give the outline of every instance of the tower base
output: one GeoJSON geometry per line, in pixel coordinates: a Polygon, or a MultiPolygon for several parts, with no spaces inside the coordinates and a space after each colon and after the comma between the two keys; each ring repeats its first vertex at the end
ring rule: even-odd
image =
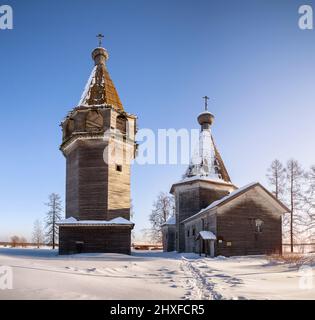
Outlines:
{"type": "Polygon", "coordinates": [[[59,255],[86,253],[110,253],[131,254],[131,232],[132,228],[129,226],[59,226],[59,255]]]}

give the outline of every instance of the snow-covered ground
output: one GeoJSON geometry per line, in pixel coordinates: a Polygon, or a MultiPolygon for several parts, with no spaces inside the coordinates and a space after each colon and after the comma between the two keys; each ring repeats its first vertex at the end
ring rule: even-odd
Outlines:
{"type": "Polygon", "coordinates": [[[130,256],[115,254],[84,254],[68,256],[58,256],[56,251],[45,249],[24,249],[0,248],[0,266],[11,266],[13,271],[13,289],[0,290],[0,299],[315,299],[315,263],[310,263],[313,267],[300,272],[297,266],[281,263],[274,263],[262,256],[234,257],[230,258],[218,257],[213,259],[201,257],[195,254],[164,253],[159,251],[136,251],[130,256]]]}

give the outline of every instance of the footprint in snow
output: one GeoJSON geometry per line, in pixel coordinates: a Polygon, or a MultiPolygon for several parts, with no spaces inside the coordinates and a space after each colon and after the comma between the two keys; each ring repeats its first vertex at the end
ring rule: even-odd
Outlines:
{"type": "Polygon", "coordinates": [[[178,273],[177,272],[175,269],[174,271],[170,271],[166,272],[166,274],[171,275],[178,273]]]}
{"type": "Polygon", "coordinates": [[[78,269],[73,267],[65,267],[65,269],[73,271],[78,271],[78,269]]]}

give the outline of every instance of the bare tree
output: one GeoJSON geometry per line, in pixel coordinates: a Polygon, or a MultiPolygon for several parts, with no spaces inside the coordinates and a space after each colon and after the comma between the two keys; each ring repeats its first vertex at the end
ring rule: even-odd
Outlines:
{"type": "Polygon", "coordinates": [[[284,167],[281,162],[277,159],[273,160],[267,172],[267,176],[269,184],[271,185],[273,189],[272,191],[275,196],[277,199],[281,199],[283,196],[285,189],[285,182],[286,174],[285,176],[286,171],[284,167]]]}
{"type": "Polygon", "coordinates": [[[130,219],[133,219],[134,217],[134,210],[133,201],[131,198],[130,205],[130,219]]]}
{"type": "Polygon", "coordinates": [[[17,236],[15,235],[11,237],[11,243],[12,247],[16,247],[20,242],[20,238],[17,236]]]}
{"type": "Polygon", "coordinates": [[[21,236],[19,240],[21,241],[19,241],[21,246],[24,247],[28,246],[27,245],[27,241],[28,242],[26,238],[22,236],[22,238],[21,236]]]}
{"type": "Polygon", "coordinates": [[[142,236],[143,241],[147,243],[147,242],[152,243],[153,243],[157,244],[161,242],[161,238],[160,234],[156,233],[158,232],[152,228],[145,228],[141,230],[142,236]]]}
{"type": "Polygon", "coordinates": [[[62,207],[62,203],[60,195],[56,194],[57,193],[53,193],[49,195],[49,202],[45,204],[49,207],[49,211],[47,212],[46,219],[46,232],[47,242],[52,245],[52,248],[55,249],[56,244],[58,240],[58,229],[57,222],[61,219],[62,207]]]}
{"type": "Polygon", "coordinates": [[[160,192],[160,193],[157,198],[157,199],[153,204],[153,208],[151,214],[149,218],[152,228],[150,229],[151,239],[156,242],[161,242],[162,238],[162,234],[161,230],[162,224],[166,222],[168,218],[174,215],[174,197],[171,195],[167,193],[160,192]]]}
{"type": "MultiPolygon", "coordinates": [[[[131,198],[130,207],[130,219],[131,221],[134,217],[134,210],[133,201],[131,198]]],[[[134,228],[131,232],[131,239],[132,243],[134,243],[136,239],[135,232],[134,228]]]]}
{"type": "Polygon", "coordinates": [[[307,231],[309,232],[311,240],[315,242],[315,188],[315,165],[310,168],[310,169],[307,173],[306,177],[307,181],[307,188],[305,194],[305,208],[308,218],[308,222],[307,231]]]}
{"type": "Polygon", "coordinates": [[[40,246],[44,241],[44,230],[41,221],[37,219],[34,223],[33,232],[33,241],[37,246],[38,249],[40,246]]]}
{"type": "Polygon", "coordinates": [[[302,224],[301,211],[303,195],[302,184],[303,184],[304,172],[297,160],[292,159],[287,162],[286,173],[287,192],[288,196],[288,202],[290,210],[290,224],[289,228],[290,238],[290,248],[292,253],[294,250],[294,238],[297,234],[298,230],[298,227],[302,224]]]}
{"type": "Polygon", "coordinates": [[[313,166],[312,166],[307,174],[308,187],[306,192],[307,196],[307,201],[309,205],[310,210],[309,208],[308,212],[313,220],[315,219],[315,165],[313,166]]]}

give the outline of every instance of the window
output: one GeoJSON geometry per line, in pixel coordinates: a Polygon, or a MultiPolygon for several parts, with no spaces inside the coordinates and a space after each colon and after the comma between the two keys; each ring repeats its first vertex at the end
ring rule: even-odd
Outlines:
{"type": "Polygon", "coordinates": [[[222,244],[224,240],[225,239],[221,236],[217,236],[217,239],[218,243],[222,244]]]}
{"type": "Polygon", "coordinates": [[[122,165],[116,165],[116,171],[121,172],[122,172],[122,165]]]}
{"type": "Polygon", "coordinates": [[[192,235],[195,236],[195,227],[193,227],[192,231],[192,235]]]}
{"type": "Polygon", "coordinates": [[[259,233],[261,233],[263,228],[263,221],[260,219],[255,219],[255,231],[259,233]]]}
{"type": "Polygon", "coordinates": [[[187,233],[187,237],[191,236],[190,235],[190,230],[188,228],[187,233]]]}
{"type": "Polygon", "coordinates": [[[127,127],[127,121],[128,121],[126,117],[122,115],[119,115],[116,119],[116,128],[120,133],[124,135],[125,133],[126,135],[127,127]]]}

